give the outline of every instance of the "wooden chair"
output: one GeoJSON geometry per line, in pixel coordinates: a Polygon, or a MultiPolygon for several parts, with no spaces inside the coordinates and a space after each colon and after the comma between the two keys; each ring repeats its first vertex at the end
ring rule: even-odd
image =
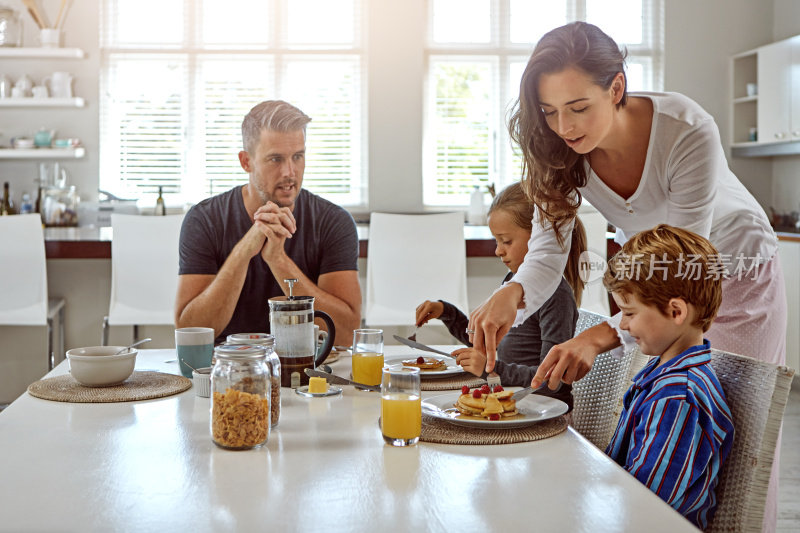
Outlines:
{"type": "MultiPolygon", "coordinates": [[[[634,353],[639,350],[633,350],[619,357],[610,351],[598,355],[589,373],[573,384],[572,393],[574,398],[571,424],[581,434],[601,450],[605,450],[612,437],[621,411],[620,407],[623,394],[630,385],[631,367],[634,353]]],[[[575,333],[576,335],[589,328],[604,322],[608,317],[580,309],[575,333]]],[[[641,357],[637,357],[637,362],[642,361],[641,357]]]]}
{"type": "Polygon", "coordinates": [[[789,393],[794,369],[757,360],[752,358],[712,349],[712,365],[721,384],[732,413],[735,432],[731,451],[721,470],[719,483],[716,490],[718,505],[716,513],[707,530],[711,532],[761,532],[769,481],[777,439],[789,393]]]}

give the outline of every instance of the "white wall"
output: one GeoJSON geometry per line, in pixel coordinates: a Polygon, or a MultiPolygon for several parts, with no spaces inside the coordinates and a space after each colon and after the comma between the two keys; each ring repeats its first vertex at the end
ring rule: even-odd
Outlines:
{"type": "MultiPolygon", "coordinates": [[[[800,156],[789,156],[774,159],[772,164],[773,186],[772,205],[777,209],[783,212],[800,211],[800,156]]],[[[774,0],[774,25],[773,40],[778,41],[800,34],[800,3],[796,0],[774,0]]]]}

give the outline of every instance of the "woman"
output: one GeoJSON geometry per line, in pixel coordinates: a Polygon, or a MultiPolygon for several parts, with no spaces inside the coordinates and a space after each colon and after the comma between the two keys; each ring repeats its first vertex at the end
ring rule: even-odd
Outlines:
{"type": "MultiPolygon", "coordinates": [[[[514,321],[517,308],[524,305],[526,317],[551,295],[570,247],[566,239],[583,196],[618,228],[616,240],[622,244],[635,233],[662,223],[685,228],[708,238],[717,248],[730,273],[723,282],[723,301],[717,318],[706,336],[715,348],[753,356],[777,364],[785,364],[786,309],[783,279],[777,253],[777,240],[764,211],[728,168],[713,118],[692,100],[674,93],[627,93],[623,55],[614,41],[595,26],[577,21],[547,33],[536,46],[522,77],[519,98],[508,128],[523,152],[526,189],[535,204],[535,221],[528,253],[516,276],[474,312],[470,319],[475,348],[487,354],[487,371],[494,366],[496,345],[514,321]]],[[[536,386],[548,376],[551,389],[560,381],[570,383],[586,374],[598,354],[631,340],[620,335],[617,316],[552,349],[531,383],[536,386]]]]}
{"type": "MultiPolygon", "coordinates": [[[[578,316],[577,306],[580,302],[583,286],[579,271],[580,254],[586,249],[586,236],[582,225],[578,219],[572,233],[569,260],[555,291],[545,303],[518,327],[512,329],[498,345],[498,359],[495,370],[504,386],[528,386],[538,367],[552,346],[573,337],[578,316]]],[[[488,226],[497,243],[495,253],[510,270],[503,282],[511,278],[523,261],[527,251],[532,228],[533,207],[519,182],[504,188],[494,199],[488,211],[488,226]]],[[[442,301],[425,301],[416,308],[416,326],[421,326],[432,319],[440,318],[453,336],[470,347],[455,350],[452,354],[463,368],[474,375],[485,378],[486,355],[472,348],[465,330],[468,320],[467,316],[450,303],[442,301]]],[[[572,407],[571,386],[567,385],[547,395],[560,399],[572,407]]]]}

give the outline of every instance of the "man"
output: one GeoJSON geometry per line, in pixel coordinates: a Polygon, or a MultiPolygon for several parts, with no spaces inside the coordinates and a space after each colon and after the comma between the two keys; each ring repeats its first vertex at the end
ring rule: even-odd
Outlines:
{"type": "Polygon", "coordinates": [[[268,298],[289,294],[284,279],[296,278],[293,294],[315,297],[315,308],[330,314],[336,326],[336,344],[350,345],[352,332],[360,324],[361,292],[357,274],[358,238],[354,221],[346,210],[301,188],[305,165],[305,132],[310,118],[297,108],[283,101],[266,101],[254,106],[242,123],[244,151],[239,152],[240,165],[249,175],[249,183],[200,202],[186,214],[180,237],[180,261],[175,321],[177,327],[201,326],[214,328],[217,343],[232,333],[269,331],[268,298]]]}

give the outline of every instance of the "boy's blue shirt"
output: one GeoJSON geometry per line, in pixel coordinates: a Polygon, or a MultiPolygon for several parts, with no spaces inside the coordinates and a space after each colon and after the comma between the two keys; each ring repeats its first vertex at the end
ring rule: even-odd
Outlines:
{"type": "Polygon", "coordinates": [[[693,346],[659,367],[659,358],[654,358],[633,378],[633,384],[624,395],[624,409],[606,453],[670,505],[701,529],[706,528],[716,508],[716,490],[720,468],[730,451],[734,433],[731,413],[720,384],[710,364],[710,344],[706,341],[701,345],[693,346]]]}

